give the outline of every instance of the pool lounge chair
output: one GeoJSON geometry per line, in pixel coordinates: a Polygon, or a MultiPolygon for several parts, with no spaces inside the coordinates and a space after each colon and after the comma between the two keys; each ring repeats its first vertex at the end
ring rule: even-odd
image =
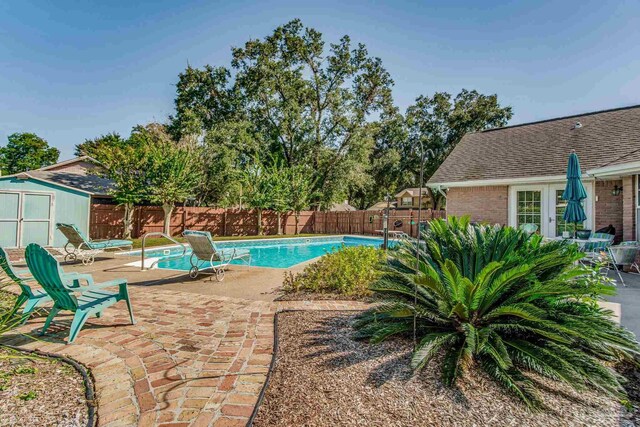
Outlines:
{"type": "Polygon", "coordinates": [[[33,277],[28,277],[28,271],[16,271],[10,263],[8,254],[0,247],[0,267],[8,278],[10,283],[12,282],[20,287],[21,291],[16,300],[14,307],[15,312],[24,304],[26,304],[21,314],[22,319],[21,323],[25,323],[28,319],[31,313],[38,307],[47,302],[52,301],[52,299],[44,290],[33,290],[27,282],[34,281],[33,277]]]}
{"type": "Polygon", "coordinates": [[[63,271],[58,261],[44,248],[34,243],[27,245],[25,253],[27,265],[34,278],[52,299],[54,304],[40,334],[45,334],[54,317],[62,310],[72,311],[74,315],[69,334],[67,344],[72,343],[88,318],[92,316],[100,317],[104,309],[122,300],[126,301],[132,325],[135,322],[128,293],[126,279],[118,279],[98,284],[94,284],[92,276],[88,274],[68,274],[63,271]],[[118,286],[118,292],[106,291],[105,287],[118,286]],[[88,286],[80,286],[81,281],[86,282],[88,286]]]}
{"type": "Polygon", "coordinates": [[[80,258],[84,265],[92,265],[95,259],[95,256],[109,249],[116,249],[121,250],[133,248],[133,242],[129,240],[117,240],[113,239],[101,240],[92,240],[87,238],[83,234],[75,225],[71,224],[58,223],[56,226],[68,240],[64,247],[65,256],[64,261],[68,263],[73,262],[80,258]]]}
{"type": "Polygon", "coordinates": [[[195,279],[202,270],[212,270],[216,277],[216,281],[223,281],[226,267],[235,259],[239,259],[244,260],[248,265],[250,262],[250,254],[248,250],[244,250],[233,248],[218,249],[215,244],[209,232],[203,231],[184,230],[183,235],[187,240],[193,251],[190,258],[191,268],[189,272],[189,276],[195,279]]]}

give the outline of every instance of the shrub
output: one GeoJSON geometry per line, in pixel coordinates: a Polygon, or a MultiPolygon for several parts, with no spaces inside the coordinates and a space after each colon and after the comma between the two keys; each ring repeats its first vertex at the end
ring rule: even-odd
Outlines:
{"type": "Polygon", "coordinates": [[[468,218],[431,221],[431,229],[424,234],[425,241],[419,251],[419,262],[415,255],[416,247],[405,244],[393,252],[386,272],[372,288],[385,302],[361,315],[355,325],[360,337],[375,343],[396,335],[413,336],[414,314],[418,342],[412,357],[412,368],[422,369],[438,354],[443,354],[442,377],[445,385],[453,385],[466,370],[480,368],[533,409],[541,405],[535,383],[524,374],[528,371],[565,383],[576,389],[595,388],[619,398],[623,398],[622,379],[606,362],[632,359],[640,350],[633,334],[613,322],[610,312],[592,303],[592,296],[613,292],[612,287],[596,280],[589,270],[574,263],[582,256],[576,246],[559,241],[542,243],[542,237],[508,227],[470,225],[468,218]]]}
{"type": "Polygon", "coordinates": [[[336,251],[322,256],[318,261],[307,266],[302,272],[295,276],[290,273],[285,277],[284,288],[285,292],[298,292],[302,291],[320,293],[335,293],[350,296],[366,296],[370,294],[369,286],[381,276],[380,266],[384,258],[384,251],[373,247],[359,246],[357,247],[343,247],[336,251]]]}

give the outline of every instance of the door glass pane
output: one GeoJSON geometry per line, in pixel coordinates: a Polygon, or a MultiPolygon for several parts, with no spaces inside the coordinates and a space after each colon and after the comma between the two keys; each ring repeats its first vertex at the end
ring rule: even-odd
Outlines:
{"type": "Polygon", "coordinates": [[[50,215],[50,196],[48,195],[25,194],[23,200],[23,219],[49,219],[50,215]]]}
{"type": "Polygon", "coordinates": [[[26,246],[30,243],[36,243],[40,245],[45,246],[49,245],[49,222],[40,221],[26,222],[26,221],[22,223],[22,246],[26,246]]]}
{"type": "Polygon", "coordinates": [[[17,247],[17,239],[18,221],[0,221],[0,247],[17,247]]]}
{"type": "Polygon", "coordinates": [[[19,195],[18,193],[0,193],[0,219],[18,219],[19,195]]]}
{"type": "Polygon", "coordinates": [[[541,191],[517,191],[517,226],[519,227],[524,224],[535,224],[540,231],[541,227],[541,191]]]}
{"type": "MultiPolygon", "coordinates": [[[[562,199],[563,190],[556,190],[555,214],[556,218],[556,236],[562,236],[563,231],[567,231],[572,234],[573,234],[576,228],[574,223],[566,223],[563,217],[565,209],[567,205],[567,201],[562,199]]],[[[578,231],[584,228],[584,224],[580,223],[577,227],[578,231]]],[[[584,201],[582,201],[581,204],[584,209],[584,201]]]]}

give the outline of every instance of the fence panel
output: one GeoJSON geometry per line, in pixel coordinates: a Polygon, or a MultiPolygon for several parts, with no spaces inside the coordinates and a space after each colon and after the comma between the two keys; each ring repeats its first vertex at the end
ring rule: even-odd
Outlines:
{"type": "MultiPolygon", "coordinates": [[[[171,235],[179,235],[186,229],[208,231],[216,236],[257,235],[257,212],[253,210],[225,209],[202,207],[183,207],[179,206],[174,208],[171,218],[171,235]]],[[[299,213],[297,229],[299,233],[372,235],[382,234],[384,210],[369,211],[328,212],[304,211],[299,213]]],[[[122,237],[124,230],[123,224],[124,210],[121,206],[94,204],[91,207],[90,234],[93,239],[118,238],[122,237]]],[[[163,209],[158,206],[137,206],[134,211],[132,237],[139,237],[146,233],[163,231],[163,209]]],[[[417,236],[418,213],[414,210],[391,210],[389,217],[389,230],[400,231],[412,236],[417,236]]],[[[263,234],[277,235],[277,213],[270,211],[264,211],[262,216],[263,234]]],[[[296,234],[296,219],[293,213],[281,214],[281,229],[283,234],[296,234]]],[[[421,221],[447,217],[445,211],[428,209],[422,211],[421,221]]]]}
{"type": "MultiPolygon", "coordinates": [[[[314,232],[320,234],[342,234],[377,235],[382,234],[384,214],[384,210],[370,210],[368,211],[330,212],[315,212],[315,221],[314,232]]],[[[390,231],[400,231],[415,237],[418,230],[418,212],[415,210],[390,210],[388,226],[390,231]]],[[[426,209],[421,212],[421,220],[422,222],[437,218],[442,218],[446,217],[445,211],[426,209]]]]}

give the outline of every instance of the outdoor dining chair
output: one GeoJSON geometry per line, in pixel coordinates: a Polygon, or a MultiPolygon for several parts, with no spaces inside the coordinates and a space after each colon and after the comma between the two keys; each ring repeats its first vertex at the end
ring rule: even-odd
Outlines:
{"type": "Polygon", "coordinates": [[[524,223],[519,226],[519,229],[529,234],[533,234],[537,232],[538,230],[538,225],[537,225],[533,223],[524,223]]]}
{"type": "Polygon", "coordinates": [[[628,258],[625,258],[626,263],[621,263],[621,265],[629,265],[629,273],[633,268],[640,274],[640,267],[636,261],[638,253],[640,250],[640,245],[638,241],[624,241],[619,244],[620,247],[625,247],[634,248],[636,252],[629,251],[627,255],[628,258]]]}

